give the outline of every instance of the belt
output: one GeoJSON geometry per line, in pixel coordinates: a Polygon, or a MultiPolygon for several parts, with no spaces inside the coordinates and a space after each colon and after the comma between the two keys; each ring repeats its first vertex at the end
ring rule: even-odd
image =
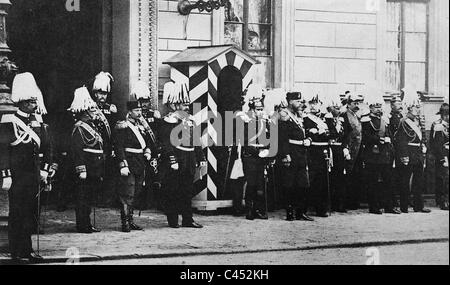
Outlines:
{"type": "Polygon", "coordinates": [[[103,150],[91,149],[83,149],[84,153],[85,152],[96,154],[102,154],[104,153],[103,150]]]}
{"type": "Polygon", "coordinates": [[[145,152],[141,149],[125,148],[125,152],[137,154],[142,154],[145,152]]]}
{"type": "Polygon", "coordinates": [[[336,142],[334,142],[329,145],[333,146],[342,146],[342,143],[336,142]]]}
{"type": "Polygon", "coordinates": [[[188,152],[192,152],[196,149],[195,148],[185,147],[181,146],[177,146],[176,148],[182,151],[188,152]]]}
{"type": "Polygon", "coordinates": [[[304,141],[293,140],[289,140],[289,143],[295,145],[304,146],[304,141]]]}
{"type": "Polygon", "coordinates": [[[264,148],[265,146],[261,144],[249,144],[249,146],[257,148],[264,148]]]}
{"type": "Polygon", "coordinates": [[[420,143],[408,143],[408,146],[416,147],[420,147],[423,145],[420,143]]]}
{"type": "Polygon", "coordinates": [[[329,146],[329,143],[327,142],[312,142],[311,145],[314,146],[329,146]]]}

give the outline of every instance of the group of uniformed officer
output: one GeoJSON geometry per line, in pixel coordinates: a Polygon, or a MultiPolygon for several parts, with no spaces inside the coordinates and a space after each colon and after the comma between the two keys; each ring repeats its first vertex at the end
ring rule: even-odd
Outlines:
{"type": "MultiPolygon", "coordinates": [[[[251,98],[248,103],[249,111],[238,116],[243,121],[245,134],[239,150],[246,182],[246,219],[268,219],[268,168],[279,168],[277,180],[283,189],[288,221],[299,220],[314,221],[307,213],[312,206],[317,217],[328,217],[332,211],[342,212],[359,207],[362,184],[368,185],[369,211],[374,214],[409,212],[410,189],[414,195],[414,211],[427,213],[422,196],[426,143],[421,117],[418,93],[405,91],[403,101],[394,96],[389,117],[383,111],[384,100],[380,92],[367,95],[366,100],[370,112],[362,113],[363,96],[347,93],[343,102],[338,93],[332,96],[303,96],[301,92],[289,92],[268,116],[262,98],[251,98]],[[400,211],[396,209],[397,205],[394,191],[397,187],[400,194],[400,211]],[[277,137],[268,139],[272,127],[278,128],[277,137]],[[272,154],[269,142],[278,144],[277,152],[272,154]],[[407,107],[406,117],[402,115],[402,105],[407,107]],[[355,182],[365,176],[364,183],[355,182]]],[[[120,206],[121,231],[126,232],[143,230],[133,221],[134,210],[139,207],[139,196],[145,186],[153,185],[160,188],[162,206],[170,227],[203,228],[193,218],[191,203],[196,170],[207,167],[200,140],[195,134],[196,123],[190,111],[189,93],[185,84],[172,82],[165,85],[163,103],[171,110],[163,119],[157,111],[150,117],[143,114],[150,97],[148,86],[142,82],[136,82],[132,89],[125,119],[117,121],[117,107],[107,103],[113,79],[109,73],[102,72],[96,76],[91,93],[85,85],[75,90],[73,101],[69,109],[75,119],[71,134],[70,149],[76,181],[76,226],[79,233],[89,234],[101,231],[96,225],[95,207],[92,221],[91,212],[100,189],[117,183],[116,190],[120,206]],[[179,214],[183,219],[179,225],[179,214]],[[118,173],[118,179],[111,181],[118,173]]],[[[9,232],[11,258],[38,261],[43,259],[32,250],[31,235],[39,231],[39,217],[41,192],[51,189],[51,181],[58,169],[48,127],[41,119],[46,112],[41,93],[32,74],[25,73],[16,75],[13,83],[12,98],[18,108],[17,114],[3,116],[0,128],[0,169],[2,177],[2,189],[8,190],[10,199],[9,232]]],[[[429,144],[436,161],[436,178],[437,200],[441,209],[448,210],[448,104],[444,104],[439,113],[442,118],[433,123],[429,144]]]]}

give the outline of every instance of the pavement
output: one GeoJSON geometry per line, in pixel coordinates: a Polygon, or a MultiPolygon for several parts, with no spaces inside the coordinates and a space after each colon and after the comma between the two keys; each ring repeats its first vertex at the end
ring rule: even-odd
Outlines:
{"type": "MultiPolygon", "coordinates": [[[[195,215],[196,221],[204,225],[205,229],[171,229],[166,226],[165,216],[155,211],[147,211],[135,219],[136,223],[144,227],[146,231],[140,232],[124,233],[120,232],[119,211],[111,209],[97,209],[96,214],[97,226],[104,230],[100,233],[87,235],[75,233],[75,214],[73,210],[62,213],[47,211],[42,217],[46,234],[39,238],[40,253],[45,257],[45,263],[64,263],[69,259],[84,262],[93,262],[144,259],[187,257],[232,254],[273,253],[287,251],[304,251],[351,248],[365,248],[373,246],[389,246],[428,243],[449,243],[449,212],[434,208],[431,214],[414,213],[398,215],[385,214],[381,216],[371,215],[365,210],[352,211],[346,214],[334,214],[328,218],[316,218],[316,222],[288,222],[284,220],[284,211],[270,213],[268,221],[248,221],[243,217],[235,217],[223,215],[209,216],[195,215]]],[[[10,260],[6,254],[0,254],[0,264],[9,264],[10,260]]],[[[34,249],[37,249],[37,237],[33,236],[34,249]]]]}

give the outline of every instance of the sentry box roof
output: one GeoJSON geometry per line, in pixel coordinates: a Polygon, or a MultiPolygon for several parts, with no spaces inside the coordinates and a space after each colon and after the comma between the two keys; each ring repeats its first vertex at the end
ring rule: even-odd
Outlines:
{"type": "Polygon", "coordinates": [[[259,64],[260,62],[255,58],[248,53],[233,45],[221,45],[219,46],[190,47],[185,50],[163,62],[163,64],[174,65],[193,65],[208,64],[223,54],[228,54],[229,51],[232,51],[239,55],[253,64],[259,64]]]}

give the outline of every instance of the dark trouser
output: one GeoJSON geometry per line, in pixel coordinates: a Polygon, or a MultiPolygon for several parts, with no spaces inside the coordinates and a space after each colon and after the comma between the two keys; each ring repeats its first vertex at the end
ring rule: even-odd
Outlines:
{"type": "Polygon", "coordinates": [[[414,196],[414,211],[421,211],[424,207],[424,203],[422,193],[423,190],[424,176],[423,164],[418,164],[416,165],[410,165],[406,166],[402,165],[399,168],[401,181],[400,196],[400,206],[402,211],[406,211],[409,207],[410,189],[414,196]],[[411,190],[410,187],[411,174],[412,175],[412,179],[411,190]]]}
{"type": "Polygon", "coordinates": [[[119,189],[118,191],[119,199],[122,205],[126,205],[132,208],[136,206],[135,198],[138,198],[143,189],[144,175],[142,174],[136,175],[131,173],[129,176],[125,177],[121,176],[119,180],[119,189]]]}
{"type": "Polygon", "coordinates": [[[98,184],[101,180],[97,178],[88,178],[83,181],[78,178],[76,188],[77,186],[77,194],[76,217],[76,225],[78,230],[83,230],[92,227],[90,217],[91,213],[91,209],[93,202],[95,196],[98,188],[98,184]]]}
{"type": "Polygon", "coordinates": [[[310,199],[315,208],[317,214],[322,214],[327,212],[329,207],[329,192],[328,183],[331,182],[327,167],[327,163],[324,155],[322,150],[315,151],[311,156],[310,167],[310,176],[311,182],[310,199]]]}
{"type": "Polygon", "coordinates": [[[449,202],[449,168],[444,167],[440,164],[436,166],[436,170],[435,168],[436,173],[435,180],[436,186],[435,184],[436,190],[435,189],[436,196],[436,201],[439,206],[443,206],[445,204],[449,202]]]}
{"type": "Polygon", "coordinates": [[[372,164],[368,163],[366,166],[367,175],[368,191],[368,197],[369,207],[370,211],[378,211],[383,208],[387,211],[391,211],[393,208],[393,202],[392,197],[393,192],[391,186],[391,176],[392,168],[387,164],[372,164]]]}
{"type": "Polygon", "coordinates": [[[120,175],[117,167],[117,163],[113,157],[106,157],[104,165],[104,179],[100,182],[102,186],[98,187],[98,191],[99,190],[94,198],[98,202],[103,205],[110,206],[114,204],[115,199],[114,194],[118,191],[116,188],[119,183],[120,183],[117,178],[120,175]]]}
{"type": "Polygon", "coordinates": [[[34,229],[35,222],[34,221],[37,204],[35,204],[35,197],[38,191],[37,176],[29,175],[24,175],[19,177],[13,177],[13,184],[9,192],[9,209],[8,230],[9,248],[12,256],[25,257],[29,255],[33,250],[31,236],[34,229]],[[36,183],[32,182],[35,179],[36,183]]]}
{"type": "Polygon", "coordinates": [[[298,165],[294,163],[289,167],[282,167],[281,173],[283,174],[282,179],[283,187],[285,191],[286,201],[286,208],[292,207],[303,213],[307,213],[307,190],[309,186],[309,181],[308,174],[306,168],[298,165]]]}
{"type": "Polygon", "coordinates": [[[330,187],[332,191],[332,208],[335,210],[344,210],[345,208],[346,190],[346,184],[345,182],[346,176],[344,173],[344,169],[343,167],[335,166],[332,171],[330,178],[330,187]]]}
{"type": "Polygon", "coordinates": [[[187,224],[193,222],[192,200],[193,196],[194,179],[194,175],[187,171],[175,171],[171,170],[164,176],[163,190],[164,210],[170,224],[174,224],[178,223],[178,215],[182,214],[183,223],[187,224]]]}
{"type": "Polygon", "coordinates": [[[396,166],[395,168],[391,168],[392,172],[391,180],[392,198],[392,203],[393,207],[399,207],[399,202],[397,198],[398,195],[399,197],[401,186],[401,177],[399,167],[399,163],[396,162],[396,166]]]}
{"type": "Polygon", "coordinates": [[[363,162],[360,154],[356,160],[354,165],[352,169],[348,171],[346,185],[347,183],[347,209],[357,209],[360,207],[360,203],[362,198],[364,176],[363,162]]]}
{"type": "Polygon", "coordinates": [[[266,211],[265,208],[265,184],[264,169],[265,165],[263,160],[259,158],[243,158],[243,164],[244,172],[247,183],[247,188],[245,198],[246,206],[254,205],[255,209],[266,211]]]}

